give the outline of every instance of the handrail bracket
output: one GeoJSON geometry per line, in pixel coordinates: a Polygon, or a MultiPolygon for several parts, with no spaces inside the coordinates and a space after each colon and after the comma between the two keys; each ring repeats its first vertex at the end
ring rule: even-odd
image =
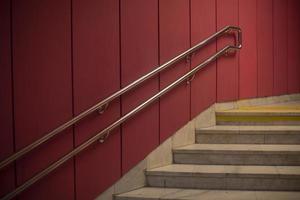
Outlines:
{"type": "Polygon", "coordinates": [[[186,83],[187,85],[191,84],[191,83],[194,79],[196,75],[196,73],[195,73],[187,79],[186,83]]]}
{"type": "Polygon", "coordinates": [[[100,137],[98,141],[100,142],[98,143],[104,143],[107,138],[109,137],[110,133],[110,131],[108,131],[108,132],[104,134],[104,135],[100,137]]]}
{"type": "Polygon", "coordinates": [[[194,55],[195,55],[195,52],[192,53],[187,55],[186,58],[186,63],[189,63],[194,55]]]}
{"type": "Polygon", "coordinates": [[[109,103],[107,103],[102,106],[97,110],[98,114],[102,115],[107,109],[109,105],[109,103]]]}

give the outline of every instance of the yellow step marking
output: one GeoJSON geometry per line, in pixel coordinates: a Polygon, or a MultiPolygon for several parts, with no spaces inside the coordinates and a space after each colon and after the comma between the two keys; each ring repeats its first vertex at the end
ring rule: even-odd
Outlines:
{"type": "Polygon", "coordinates": [[[228,122],[265,122],[282,121],[300,121],[300,116],[231,116],[217,115],[216,118],[217,121],[228,122]]]}

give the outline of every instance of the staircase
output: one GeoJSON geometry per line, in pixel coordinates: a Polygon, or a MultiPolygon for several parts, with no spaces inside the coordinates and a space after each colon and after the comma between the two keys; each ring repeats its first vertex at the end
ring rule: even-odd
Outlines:
{"type": "Polygon", "coordinates": [[[200,129],[195,131],[196,137],[196,143],[173,150],[173,164],[171,165],[148,170],[145,173],[147,180],[147,187],[142,188],[129,192],[115,196],[116,200],[155,200],[160,199],[189,200],[300,200],[300,102],[289,103],[265,106],[250,107],[246,107],[234,110],[216,112],[216,126],[200,129]]]}

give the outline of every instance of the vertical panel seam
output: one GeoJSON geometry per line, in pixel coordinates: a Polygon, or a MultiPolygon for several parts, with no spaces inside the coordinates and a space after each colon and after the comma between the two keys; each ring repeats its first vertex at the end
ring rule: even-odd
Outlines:
{"type": "MultiPolygon", "coordinates": [[[[74,91],[74,53],[73,44],[74,40],[73,35],[73,0],[70,0],[70,19],[71,37],[71,73],[71,77],[72,95],[72,114],[73,118],[75,116],[74,91]]],[[[77,199],[76,182],[76,157],[77,156],[73,157],[73,166],[74,170],[73,171],[74,181],[73,185],[74,193],[74,198],[75,200],[77,199]]],[[[76,145],[75,142],[75,127],[76,126],[72,125],[73,144],[73,149],[74,149],[76,145]]]]}
{"type": "MultiPolygon", "coordinates": [[[[272,34],[271,32],[272,38],[272,62],[273,60],[272,65],[272,78],[273,80],[271,81],[272,85],[272,88],[271,97],[274,93],[274,73],[275,69],[274,65],[275,67],[274,62],[275,57],[274,54],[274,30],[273,32],[274,28],[274,5],[273,0],[271,1],[272,5],[271,7],[272,9],[272,15],[271,13],[272,19],[272,34]]],[[[270,95],[265,95],[268,96],[270,95]]]]}
{"type": "MultiPolygon", "coordinates": [[[[238,71],[237,75],[238,73],[238,79],[237,77],[238,81],[237,79],[238,83],[237,82],[238,86],[238,89],[237,87],[238,93],[238,98],[236,99],[241,99],[241,95],[240,88],[241,90],[240,82],[241,84],[240,77],[241,79],[240,71],[241,73],[240,66],[240,54],[241,53],[237,52],[238,56],[238,71]]],[[[237,18],[238,22],[238,26],[240,26],[240,0],[237,1],[238,7],[237,5],[238,10],[237,8],[238,20],[237,18]]]]}
{"type": "Polygon", "coordinates": [[[274,57],[275,51],[275,44],[274,46],[275,41],[274,36],[275,29],[274,26],[275,28],[274,24],[275,12],[275,5],[276,4],[272,3],[272,43],[273,47],[272,49],[273,55],[272,60],[273,58],[273,85],[272,92],[273,96],[275,93],[275,89],[276,91],[275,86],[275,55],[274,57]]]}
{"type": "MultiPolygon", "coordinates": [[[[161,49],[160,42],[160,5],[159,7],[160,2],[161,1],[157,0],[157,5],[158,11],[157,9],[158,16],[158,20],[157,18],[158,26],[157,24],[158,28],[158,65],[160,65],[160,58],[161,60],[160,51],[160,47],[161,49]]],[[[161,144],[161,117],[160,115],[161,111],[160,113],[161,107],[161,98],[159,98],[158,101],[158,143],[161,144]]],[[[161,73],[159,73],[158,76],[158,89],[160,92],[161,88],[160,86],[161,78],[161,73]]]]}
{"type": "Polygon", "coordinates": [[[272,91],[271,96],[275,94],[275,86],[274,82],[275,78],[275,65],[274,58],[275,60],[274,53],[275,50],[274,45],[274,3],[275,2],[271,1],[272,3],[272,7],[271,5],[272,9],[272,62],[273,60],[272,65],[273,70],[272,73],[272,91]]]}
{"type": "MultiPolygon", "coordinates": [[[[121,52],[122,54],[121,46],[122,48],[121,39],[121,0],[119,0],[118,2],[119,6],[118,9],[119,17],[118,15],[119,27],[119,88],[122,88],[122,61],[121,52]]],[[[122,171],[123,165],[123,156],[122,152],[123,148],[123,126],[121,123],[119,128],[120,134],[120,159],[120,176],[122,177],[123,173],[123,169],[122,171]]],[[[119,99],[120,100],[119,109],[120,116],[122,116],[123,115],[122,110],[122,99],[123,101],[122,94],[119,99]]]]}
{"type": "Polygon", "coordinates": [[[258,1],[256,1],[256,48],[257,64],[257,97],[258,97],[262,96],[260,94],[260,87],[259,89],[260,81],[260,75],[259,71],[260,71],[259,59],[260,57],[258,52],[259,52],[259,25],[258,21],[259,23],[258,17],[259,19],[259,10],[258,1]]]}
{"type": "Polygon", "coordinates": [[[286,93],[288,94],[290,93],[289,90],[289,70],[290,72],[289,67],[290,67],[289,64],[290,63],[289,60],[289,22],[290,18],[289,20],[290,15],[289,17],[290,4],[290,0],[288,0],[287,3],[288,4],[287,7],[287,89],[286,93]]]}
{"type": "MultiPolygon", "coordinates": [[[[16,152],[16,137],[15,118],[15,104],[14,83],[14,63],[13,44],[13,0],[11,0],[10,3],[10,55],[11,53],[10,58],[11,64],[10,62],[11,70],[11,95],[12,117],[12,126],[13,144],[13,152],[16,152]]],[[[13,165],[14,173],[14,187],[16,187],[18,186],[17,175],[17,163],[15,160],[13,165]]],[[[18,197],[15,198],[18,199],[18,197]]]]}
{"type": "Polygon", "coordinates": [[[289,50],[288,46],[289,40],[288,33],[289,35],[288,25],[289,17],[288,12],[289,14],[288,10],[289,12],[289,0],[287,1],[286,12],[286,28],[285,26],[286,30],[286,48],[287,54],[285,63],[286,65],[286,83],[285,92],[283,93],[288,93],[288,67],[289,69],[288,62],[288,56],[289,50]]]}
{"type": "MultiPolygon", "coordinates": [[[[217,65],[218,59],[216,59],[215,64],[215,94],[214,103],[218,102],[217,101],[217,65]]],[[[217,30],[217,8],[216,10],[217,4],[217,0],[214,0],[214,8],[215,6],[214,11],[215,11],[214,15],[215,19],[214,17],[215,25],[214,24],[215,28],[214,32],[218,31],[217,30]]],[[[215,46],[214,44],[215,50],[215,54],[217,51],[217,38],[215,41],[215,46]]]]}
{"type": "Polygon", "coordinates": [[[255,65],[256,69],[256,98],[260,97],[259,96],[258,91],[258,63],[257,48],[257,0],[255,0],[255,42],[256,46],[255,49],[256,53],[255,51],[256,55],[256,67],[255,65]]]}
{"type": "MultiPolygon", "coordinates": [[[[192,0],[189,0],[189,46],[191,49],[192,43],[192,38],[191,40],[192,36],[192,22],[191,24],[192,18],[192,11],[191,6],[192,0]]],[[[192,82],[189,86],[189,120],[193,119],[192,118],[192,87],[193,83],[192,82]]],[[[193,60],[192,56],[189,62],[189,70],[191,70],[192,66],[192,58],[193,60]]]]}
{"type": "Polygon", "coordinates": [[[258,55],[258,1],[256,0],[256,4],[255,6],[256,10],[256,14],[255,18],[256,16],[255,23],[256,23],[255,26],[256,30],[255,31],[256,36],[255,41],[256,39],[255,43],[256,41],[256,70],[257,68],[256,75],[257,76],[256,83],[257,95],[255,96],[259,97],[259,67],[258,62],[259,64],[258,58],[259,60],[258,55]]]}
{"type": "MultiPolygon", "coordinates": [[[[218,61],[220,60],[216,59],[216,74],[215,72],[216,79],[216,83],[215,87],[216,87],[215,96],[216,100],[215,98],[215,102],[219,102],[218,97],[218,67],[219,63],[218,61]]],[[[217,14],[218,10],[217,8],[218,2],[218,0],[214,0],[215,2],[215,31],[217,31],[218,27],[217,29],[218,25],[217,27],[218,23],[217,25],[218,21],[217,19],[218,17],[218,12],[217,14]]],[[[218,39],[216,39],[216,44],[215,49],[217,53],[218,47],[218,39]]]]}

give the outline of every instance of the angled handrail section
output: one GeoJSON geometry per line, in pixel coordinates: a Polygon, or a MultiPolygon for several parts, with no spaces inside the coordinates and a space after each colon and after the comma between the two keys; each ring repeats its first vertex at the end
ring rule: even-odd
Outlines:
{"type": "Polygon", "coordinates": [[[102,142],[108,137],[111,131],[129,119],[149,105],[183,82],[194,76],[197,72],[219,57],[232,51],[240,50],[242,46],[242,32],[240,28],[235,26],[227,26],[196,45],[150,72],[123,88],[113,94],[92,107],[81,113],[69,121],[63,124],[41,138],[17,152],[0,163],[0,169],[6,166],[47,141],[59,133],[78,122],[90,114],[97,111],[102,113],[109,103],[123,94],[131,90],[145,81],[156,75],[173,64],[189,56],[193,53],[217,38],[225,34],[232,34],[236,33],[237,38],[234,45],[228,45],[220,50],[200,64],[195,67],[175,81],[150,98],[142,103],[120,118],[98,133],[74,149],[58,160],[53,163],[48,167],[40,172],[5,196],[1,199],[11,199],[50,173],[70,159],[78,154],[97,141],[102,142]]]}
{"type": "Polygon", "coordinates": [[[166,69],[175,63],[189,56],[193,53],[211,42],[217,38],[225,34],[235,32],[235,30],[238,34],[238,41],[242,42],[242,36],[240,27],[230,26],[226,26],[220,30],[194,46],[186,51],[173,58],[167,62],[156,68],[152,71],[141,77],[130,84],[119,90],[103,100],[73,118],[65,123],[61,125],[42,137],[29,145],[16,152],[12,155],[0,162],[0,169],[1,169],[16,160],[20,158],[26,154],[39,146],[52,138],[66,129],[70,127],[89,115],[97,111],[101,113],[106,109],[109,103],[124,94],[136,87],[142,83],[156,75],[160,72],[166,69]]]}

